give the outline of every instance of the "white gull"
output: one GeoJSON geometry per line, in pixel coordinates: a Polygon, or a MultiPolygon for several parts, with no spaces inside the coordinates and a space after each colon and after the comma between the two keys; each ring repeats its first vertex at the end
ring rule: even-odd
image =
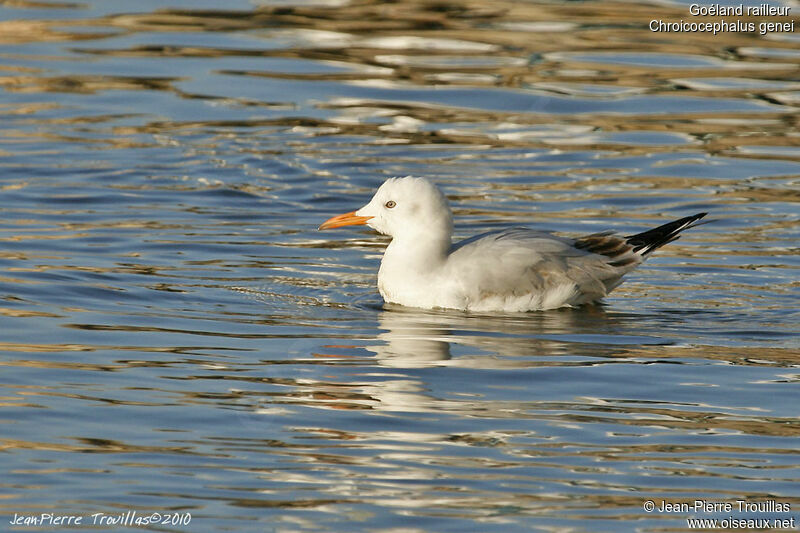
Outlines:
{"type": "Polygon", "coordinates": [[[597,301],[605,296],[620,284],[624,275],[637,267],[656,249],[676,239],[683,230],[695,226],[706,213],[689,216],[632,236],[622,237],[610,232],[597,233],[574,239],[557,236],[547,232],[518,227],[485,233],[452,244],[453,218],[446,198],[438,188],[424,177],[390,178],[381,185],[369,203],[356,211],[331,218],[319,226],[319,230],[351,225],[366,225],[392,238],[383,256],[378,275],[378,289],[385,302],[420,308],[446,308],[480,312],[494,311],[519,312],[574,306],[597,301]]]}

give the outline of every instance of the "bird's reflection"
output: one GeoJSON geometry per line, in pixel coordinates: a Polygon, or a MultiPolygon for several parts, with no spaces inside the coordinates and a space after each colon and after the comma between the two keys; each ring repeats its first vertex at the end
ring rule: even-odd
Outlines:
{"type": "MultiPolygon", "coordinates": [[[[400,306],[387,305],[377,318],[380,332],[376,338],[377,342],[366,347],[383,366],[406,368],[448,364],[453,364],[451,350],[454,345],[463,346],[484,355],[483,362],[495,366],[515,366],[523,363],[513,358],[524,356],[590,355],[594,357],[609,357],[620,351],[620,341],[603,343],[603,335],[619,337],[621,318],[608,314],[599,306],[590,306],[578,309],[566,309],[541,313],[526,313],[482,316],[457,312],[413,309],[400,306]],[[591,332],[591,343],[583,337],[587,332],[591,332]]],[[[458,363],[467,366],[479,366],[475,357],[466,356],[458,363]]],[[[532,361],[527,361],[525,366],[531,366],[532,361]]]]}
{"type": "MultiPolygon", "coordinates": [[[[527,388],[538,380],[568,381],[573,376],[587,376],[575,368],[634,362],[642,358],[669,356],[666,345],[673,344],[662,334],[665,328],[685,326],[686,317],[621,313],[594,306],[534,313],[479,315],[443,310],[426,310],[388,305],[378,308],[369,305],[369,312],[377,311],[377,334],[364,344],[326,344],[321,346],[309,339],[310,355],[325,366],[325,373],[317,379],[279,379],[280,385],[292,387],[290,392],[271,395],[266,403],[295,404],[327,409],[364,410],[375,412],[444,412],[466,416],[517,417],[543,403],[550,405],[554,400],[531,393],[527,388]],[[486,395],[486,388],[501,387],[508,393],[494,399],[486,395]],[[509,384],[515,370],[523,371],[528,381],[509,384]],[[436,367],[449,367],[459,372],[427,370],[436,367]],[[463,388],[463,381],[474,385],[463,388]],[[373,356],[364,358],[364,350],[373,356]]],[[[565,392],[563,398],[583,397],[578,389],[565,392]]],[[[574,408],[582,411],[585,397],[574,408]]]]}
{"type": "Polygon", "coordinates": [[[381,332],[377,336],[378,343],[367,347],[369,351],[373,352],[381,365],[404,368],[427,366],[451,359],[450,348],[453,333],[450,327],[438,314],[423,311],[410,310],[396,306],[398,308],[381,312],[378,318],[378,325],[381,332]]]}

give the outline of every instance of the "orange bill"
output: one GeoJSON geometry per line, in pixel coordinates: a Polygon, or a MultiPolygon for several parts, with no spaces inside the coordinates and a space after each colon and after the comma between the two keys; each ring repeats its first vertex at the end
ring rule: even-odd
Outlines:
{"type": "Polygon", "coordinates": [[[371,216],[357,216],[354,211],[333,217],[327,220],[320,225],[318,229],[321,230],[334,228],[351,225],[362,225],[372,218],[371,216]]]}

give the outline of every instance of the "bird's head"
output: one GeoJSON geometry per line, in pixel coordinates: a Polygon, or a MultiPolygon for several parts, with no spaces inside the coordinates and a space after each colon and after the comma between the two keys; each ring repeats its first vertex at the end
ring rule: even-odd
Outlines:
{"type": "Polygon", "coordinates": [[[449,241],[452,231],[452,215],[446,197],[435,185],[425,178],[413,177],[389,178],[378,189],[369,203],[356,211],[334,217],[321,224],[319,230],[344,226],[365,224],[379,232],[397,239],[402,238],[425,238],[425,236],[443,236],[449,241]]]}

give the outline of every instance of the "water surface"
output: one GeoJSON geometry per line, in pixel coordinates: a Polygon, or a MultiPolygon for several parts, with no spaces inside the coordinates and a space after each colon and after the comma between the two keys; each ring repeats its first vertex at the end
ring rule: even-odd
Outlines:
{"type": "Polygon", "coordinates": [[[745,518],[788,518],[800,510],[798,435],[798,266],[800,161],[797,34],[654,34],[646,28],[650,20],[688,18],[688,3],[399,2],[131,2],[90,0],[81,3],[11,1],[0,7],[0,335],[3,520],[46,513],[89,517],[94,513],[191,513],[191,523],[137,528],[174,531],[684,531],[691,513],[645,512],[645,501],[776,501],[790,504],[791,513],[763,513],[745,518]],[[427,175],[447,192],[456,215],[458,237],[519,223],[573,235],[612,229],[627,235],[702,210],[715,219],[662,250],[599,306],[515,315],[479,315],[384,306],[374,282],[385,239],[366,229],[315,230],[321,220],[360,207],[387,176],[427,175]]]}

